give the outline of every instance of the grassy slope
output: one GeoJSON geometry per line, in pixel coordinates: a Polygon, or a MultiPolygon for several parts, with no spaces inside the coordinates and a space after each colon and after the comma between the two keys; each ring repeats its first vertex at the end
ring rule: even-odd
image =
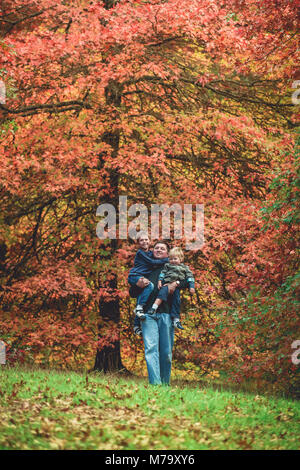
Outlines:
{"type": "Polygon", "coordinates": [[[197,388],[191,385],[166,387],[162,386],[150,387],[145,379],[124,378],[99,374],[91,374],[87,376],[82,374],[40,370],[30,370],[2,367],[0,371],[0,449],[112,449],[181,450],[214,449],[299,449],[300,413],[300,403],[286,399],[226,391],[217,391],[210,388],[197,388]]]}

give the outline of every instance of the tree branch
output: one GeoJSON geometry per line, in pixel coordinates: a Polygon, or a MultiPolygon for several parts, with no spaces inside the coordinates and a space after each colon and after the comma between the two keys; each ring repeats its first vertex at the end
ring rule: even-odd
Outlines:
{"type": "Polygon", "coordinates": [[[69,101],[62,103],[58,103],[38,105],[24,107],[17,109],[12,109],[7,107],[0,103],[0,110],[3,110],[5,114],[18,114],[22,116],[37,114],[45,112],[55,113],[73,110],[84,109],[93,109],[90,105],[81,101],[71,100],[73,101],[69,101]]]}

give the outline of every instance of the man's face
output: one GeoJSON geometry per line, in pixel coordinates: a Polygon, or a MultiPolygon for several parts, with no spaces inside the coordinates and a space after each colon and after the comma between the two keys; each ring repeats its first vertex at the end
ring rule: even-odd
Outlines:
{"type": "Polygon", "coordinates": [[[155,258],[164,258],[168,257],[168,251],[167,246],[163,243],[160,243],[156,244],[153,250],[153,254],[155,258]]]}
{"type": "Polygon", "coordinates": [[[138,239],[139,247],[143,250],[148,251],[149,245],[150,242],[148,237],[143,235],[138,239]]]}

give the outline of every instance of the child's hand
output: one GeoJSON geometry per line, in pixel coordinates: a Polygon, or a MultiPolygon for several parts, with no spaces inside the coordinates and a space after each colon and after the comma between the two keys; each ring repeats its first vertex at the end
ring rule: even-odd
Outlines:
{"type": "Polygon", "coordinates": [[[162,281],[160,280],[159,280],[157,285],[158,289],[161,289],[162,285],[162,281]]]}
{"type": "Polygon", "coordinates": [[[195,294],[195,288],[190,288],[189,290],[191,295],[195,294]]]}

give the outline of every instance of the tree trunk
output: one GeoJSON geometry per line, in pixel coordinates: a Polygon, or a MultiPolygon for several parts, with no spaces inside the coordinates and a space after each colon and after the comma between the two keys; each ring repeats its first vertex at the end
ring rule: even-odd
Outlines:
{"type": "MultiPolygon", "coordinates": [[[[97,350],[94,369],[105,372],[114,372],[125,368],[122,364],[120,350],[120,338],[108,346],[104,346],[97,350]]],[[[120,322],[120,310],[119,299],[116,295],[113,300],[107,301],[101,299],[99,302],[99,314],[101,318],[99,329],[99,340],[103,336],[101,332],[103,326],[109,322],[118,326],[120,322]]],[[[121,85],[112,80],[107,87],[105,93],[107,105],[112,105],[117,109],[121,103],[121,85]]],[[[118,207],[119,190],[118,192],[119,175],[117,170],[113,169],[110,172],[108,184],[111,189],[111,194],[108,200],[101,202],[108,202],[116,208],[118,207]]],[[[120,134],[119,130],[106,132],[100,139],[112,147],[112,157],[116,159],[118,155],[120,134]]],[[[117,248],[117,240],[111,240],[107,256],[112,258],[117,248]]],[[[114,291],[117,289],[117,274],[108,282],[108,287],[114,291]]]]}

